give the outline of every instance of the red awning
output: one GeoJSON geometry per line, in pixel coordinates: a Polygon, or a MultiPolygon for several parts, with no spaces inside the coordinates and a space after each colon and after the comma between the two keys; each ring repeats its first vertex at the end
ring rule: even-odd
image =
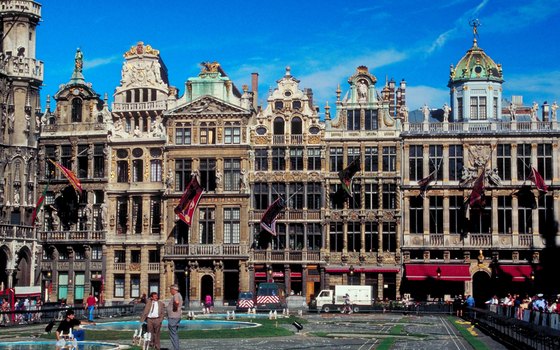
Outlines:
{"type": "Polygon", "coordinates": [[[498,269],[506,278],[509,276],[511,277],[513,282],[524,282],[530,280],[531,276],[532,268],[530,265],[498,265],[498,269]]]}
{"type": "MultiPolygon", "coordinates": [[[[359,266],[354,268],[354,273],[397,273],[401,270],[397,267],[390,267],[368,266],[359,266]]],[[[332,266],[324,268],[327,273],[350,273],[349,266],[332,266]]]]}
{"type": "Polygon", "coordinates": [[[291,272],[290,275],[291,278],[300,278],[302,277],[302,273],[300,272],[291,272]]]}
{"type": "Polygon", "coordinates": [[[266,272],[255,272],[255,277],[257,278],[261,277],[259,278],[266,278],[266,272]]]}
{"type": "Polygon", "coordinates": [[[445,281],[470,281],[471,277],[469,269],[469,265],[465,264],[405,264],[405,274],[407,279],[412,281],[425,280],[430,278],[433,279],[437,279],[445,281]],[[438,268],[440,272],[440,276],[438,278],[438,268]]]}

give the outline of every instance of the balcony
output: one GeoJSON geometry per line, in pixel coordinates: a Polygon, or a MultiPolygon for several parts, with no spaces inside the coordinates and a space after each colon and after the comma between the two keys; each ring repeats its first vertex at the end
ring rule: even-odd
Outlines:
{"type": "MultiPolygon", "coordinates": [[[[321,210],[298,210],[288,209],[278,214],[277,219],[281,221],[284,220],[299,220],[303,221],[312,220],[321,220],[321,210]]],[[[250,212],[250,220],[256,221],[260,221],[264,214],[266,210],[254,210],[250,212]]]]}
{"type": "Polygon", "coordinates": [[[112,112],[133,112],[137,111],[158,110],[165,110],[167,107],[166,101],[151,101],[147,102],[141,102],[119,103],[112,103],[112,112]]]}
{"type": "Polygon", "coordinates": [[[40,231],[39,234],[39,241],[42,243],[68,242],[69,243],[104,243],[106,239],[106,235],[105,231],[40,231]]]}
{"type": "Polygon", "coordinates": [[[465,238],[458,234],[430,234],[426,235],[420,234],[404,234],[404,243],[402,249],[418,248],[427,249],[431,248],[460,249],[500,248],[523,249],[539,249],[544,248],[544,244],[543,240],[539,235],[529,234],[468,234],[465,238]]]}
{"type": "Polygon", "coordinates": [[[12,225],[2,224],[0,227],[0,238],[4,240],[9,239],[34,239],[33,231],[32,227],[26,226],[12,225]]]}
{"type": "Polygon", "coordinates": [[[555,121],[551,122],[547,121],[489,121],[485,122],[454,122],[450,123],[446,122],[440,123],[404,123],[404,135],[430,134],[445,133],[461,133],[465,134],[474,133],[481,134],[498,133],[524,133],[538,131],[547,131],[558,130],[558,123],[555,121]]]}
{"type": "Polygon", "coordinates": [[[19,56],[11,56],[6,58],[6,60],[0,60],[0,71],[7,75],[19,78],[24,78],[35,80],[43,81],[43,62],[35,59],[19,56]]]}
{"type": "Polygon", "coordinates": [[[250,252],[249,260],[255,263],[266,263],[270,262],[279,263],[291,263],[295,262],[306,263],[318,263],[324,261],[320,251],[296,250],[284,250],[280,251],[264,250],[255,250],[250,252]]]}
{"type": "Polygon", "coordinates": [[[187,257],[198,258],[239,258],[248,257],[248,247],[240,245],[197,244],[181,245],[174,244],[165,246],[165,258],[183,258],[187,257]]]}

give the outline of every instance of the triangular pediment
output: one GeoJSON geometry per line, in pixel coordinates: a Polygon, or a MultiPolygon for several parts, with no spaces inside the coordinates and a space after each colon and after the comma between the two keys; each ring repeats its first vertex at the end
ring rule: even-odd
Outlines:
{"type": "Polygon", "coordinates": [[[248,114],[250,111],[241,107],[229,103],[211,96],[204,96],[195,100],[179,106],[171,110],[166,114],[170,116],[179,115],[217,115],[224,114],[228,115],[235,114],[248,114]]]}

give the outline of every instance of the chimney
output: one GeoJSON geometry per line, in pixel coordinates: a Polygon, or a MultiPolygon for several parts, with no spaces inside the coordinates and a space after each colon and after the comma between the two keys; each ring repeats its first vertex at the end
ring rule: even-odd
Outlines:
{"type": "Polygon", "coordinates": [[[304,91],[305,94],[308,98],[309,106],[311,110],[314,110],[313,101],[313,93],[311,88],[305,88],[304,91]]]}
{"type": "Polygon", "coordinates": [[[257,110],[258,102],[258,78],[259,74],[257,73],[252,73],[251,76],[251,90],[253,94],[253,106],[255,110],[257,110]]]}
{"type": "Polygon", "coordinates": [[[390,104],[389,109],[391,117],[396,115],[396,107],[395,88],[395,82],[393,78],[391,78],[391,80],[389,82],[389,98],[390,104]]]}
{"type": "Polygon", "coordinates": [[[550,107],[546,100],[542,106],[542,121],[546,122],[550,121],[550,107]]]}

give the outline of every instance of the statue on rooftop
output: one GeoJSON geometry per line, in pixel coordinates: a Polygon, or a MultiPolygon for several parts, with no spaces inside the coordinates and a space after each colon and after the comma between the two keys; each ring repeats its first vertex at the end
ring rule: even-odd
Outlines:
{"type": "Polygon", "coordinates": [[[448,122],[449,116],[449,114],[451,110],[451,108],[445,103],[442,108],[443,112],[443,120],[444,122],[448,122]]]}
{"type": "Polygon", "coordinates": [[[421,108],[424,119],[423,120],[424,122],[428,122],[429,121],[430,111],[429,106],[428,108],[427,104],[424,104],[422,108],[421,108]]]}
{"type": "Polygon", "coordinates": [[[537,112],[539,108],[538,104],[535,102],[533,102],[530,113],[532,122],[533,121],[537,121],[537,112]]]}
{"type": "Polygon", "coordinates": [[[552,116],[552,120],[555,121],[557,116],[557,113],[558,105],[556,101],[551,105],[552,116]]]}
{"type": "Polygon", "coordinates": [[[367,100],[368,91],[368,87],[364,80],[363,79],[359,81],[357,85],[358,101],[361,102],[366,102],[367,100]]]}
{"type": "Polygon", "coordinates": [[[511,121],[515,121],[516,119],[516,105],[512,102],[511,102],[508,107],[509,112],[511,117],[511,121]]]}
{"type": "Polygon", "coordinates": [[[75,55],[75,71],[80,72],[82,71],[83,65],[83,54],[79,48],[78,48],[75,55]]]}

